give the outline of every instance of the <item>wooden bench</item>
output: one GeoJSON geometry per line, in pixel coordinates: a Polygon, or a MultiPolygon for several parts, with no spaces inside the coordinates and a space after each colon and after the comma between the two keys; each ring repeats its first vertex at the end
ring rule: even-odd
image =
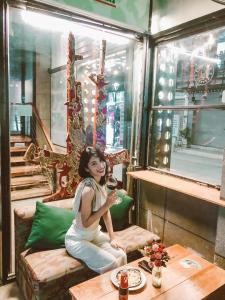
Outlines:
{"type": "MultiPolygon", "coordinates": [[[[56,300],[65,299],[70,299],[68,291],[73,286],[97,275],[81,262],[68,255],[65,248],[49,250],[35,251],[31,249],[24,250],[24,246],[31,231],[32,222],[35,211],[35,206],[24,206],[14,210],[15,218],[15,244],[16,266],[16,276],[17,282],[26,300],[46,300],[52,299],[56,300]]],[[[126,229],[116,232],[116,236],[123,244],[127,251],[129,261],[133,260],[136,256],[137,249],[141,248],[150,240],[159,238],[155,234],[136,225],[132,225],[126,229]]],[[[72,199],[68,199],[47,203],[47,205],[65,208],[71,210],[72,208],[72,199]]]]}

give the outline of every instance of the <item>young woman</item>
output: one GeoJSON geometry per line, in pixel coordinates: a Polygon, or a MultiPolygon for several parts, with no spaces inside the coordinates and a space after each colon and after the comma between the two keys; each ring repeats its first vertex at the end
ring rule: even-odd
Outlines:
{"type": "Polygon", "coordinates": [[[78,173],[83,179],[78,186],[74,198],[73,206],[75,217],[73,222],[65,237],[65,245],[69,254],[74,257],[81,260],[91,269],[101,274],[105,272],[127,263],[127,259],[126,255],[121,245],[114,239],[114,235],[111,217],[109,209],[114,203],[116,199],[115,192],[112,192],[108,197],[106,191],[105,186],[107,174],[107,165],[103,153],[96,149],[88,147],[81,155],[78,173]],[[107,235],[100,230],[99,220],[102,216],[109,234],[107,235]]]}

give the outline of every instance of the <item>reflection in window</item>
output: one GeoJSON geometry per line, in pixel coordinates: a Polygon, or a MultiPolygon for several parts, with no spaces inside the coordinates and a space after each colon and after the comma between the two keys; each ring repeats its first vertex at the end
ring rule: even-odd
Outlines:
{"type": "Polygon", "coordinates": [[[152,149],[151,166],[161,169],[166,169],[172,172],[186,177],[190,177],[203,182],[219,185],[221,181],[221,177],[223,153],[224,143],[225,145],[224,129],[225,111],[216,109],[212,109],[208,110],[181,110],[177,111],[173,110],[170,115],[171,115],[172,124],[169,128],[168,125],[167,110],[159,114],[156,110],[153,117],[153,135],[151,149],[152,149]],[[161,127],[157,126],[157,122],[163,117],[162,125],[161,127]]]}
{"type": "Polygon", "coordinates": [[[225,114],[223,106],[225,102],[225,27],[214,30],[171,42],[161,44],[157,47],[157,51],[155,67],[155,85],[152,129],[153,131],[150,155],[150,166],[161,169],[165,169],[184,176],[193,178],[199,181],[220,185],[221,179],[222,160],[225,141],[225,125],[224,127],[225,114]],[[184,108],[191,105],[191,109],[184,108]]]}
{"type": "MultiPolygon", "coordinates": [[[[32,103],[36,105],[45,125],[51,134],[52,142],[61,147],[66,147],[66,108],[65,104],[66,98],[66,68],[68,35],[70,31],[74,33],[76,53],[83,56],[83,61],[76,61],[77,78],[82,84],[82,94],[85,117],[85,126],[88,138],[86,142],[92,143],[92,135],[94,115],[95,87],[89,78],[90,73],[99,74],[99,65],[100,43],[104,38],[106,42],[105,75],[108,82],[106,87],[107,103],[107,146],[110,151],[123,148],[130,148],[130,144],[133,98],[132,79],[137,77],[136,73],[142,73],[142,65],[137,69],[133,69],[134,54],[136,59],[142,56],[142,43],[138,42],[133,36],[113,34],[94,27],[87,28],[81,24],[58,18],[19,9],[10,8],[10,33],[9,37],[10,59],[10,83],[9,87],[11,103],[18,104],[32,103]]],[[[18,128],[17,134],[20,134],[20,126],[14,123],[16,118],[12,115],[12,129],[18,128]]],[[[135,82],[136,90],[140,90],[140,82],[135,82]]]]}

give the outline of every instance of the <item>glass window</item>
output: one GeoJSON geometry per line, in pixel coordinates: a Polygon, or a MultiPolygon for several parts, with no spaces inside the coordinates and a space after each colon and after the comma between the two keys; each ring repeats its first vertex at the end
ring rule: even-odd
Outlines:
{"type": "Polygon", "coordinates": [[[223,95],[225,75],[225,67],[224,63],[225,57],[225,40],[224,33],[225,29],[221,28],[203,33],[179,40],[159,45],[157,48],[156,58],[157,62],[156,66],[154,106],[159,106],[197,105],[221,104],[225,103],[225,93],[223,95]]]}
{"type": "MultiPolygon", "coordinates": [[[[138,41],[134,35],[106,31],[99,27],[89,27],[57,17],[50,16],[43,13],[38,13],[11,7],[9,11],[9,84],[10,112],[11,156],[11,189],[12,211],[22,203],[31,204],[53,194],[57,175],[53,172],[53,168],[42,168],[37,164],[33,164],[23,159],[24,154],[32,141],[42,150],[51,149],[51,145],[48,140],[48,135],[56,153],[67,153],[67,108],[65,104],[67,100],[67,54],[69,33],[72,32],[75,38],[75,53],[83,56],[83,60],[77,60],[75,64],[75,79],[81,82],[82,92],[82,102],[84,109],[84,123],[87,143],[92,144],[94,106],[96,87],[88,76],[92,73],[98,74],[100,66],[100,47],[102,40],[106,40],[105,67],[105,75],[107,83],[105,89],[107,113],[106,120],[106,144],[108,153],[124,148],[130,150],[131,145],[132,111],[139,107],[142,69],[142,57],[143,43],[138,41]],[[139,62],[134,65],[132,61],[139,62]]],[[[121,165],[113,169],[118,180],[122,180],[123,169],[121,165]]],[[[62,177],[61,186],[65,183],[62,177]]],[[[14,263],[12,260],[12,272],[14,263]]]]}
{"type": "Polygon", "coordinates": [[[225,116],[225,27],[218,29],[195,35],[182,39],[171,42],[159,44],[156,50],[155,74],[154,79],[155,84],[153,104],[152,134],[149,165],[152,167],[169,171],[173,173],[211,184],[220,186],[221,180],[223,153],[225,142],[225,128],[224,124],[225,116]]]}
{"type": "MultiPolygon", "coordinates": [[[[105,88],[106,102],[106,152],[112,152],[122,149],[131,149],[132,108],[139,105],[142,68],[141,60],[142,54],[142,42],[137,41],[134,35],[104,31],[103,29],[84,25],[59,18],[16,8],[10,8],[9,29],[9,51],[10,81],[9,86],[11,107],[10,111],[11,127],[11,135],[17,135],[17,146],[23,148],[19,154],[23,154],[27,145],[20,141],[18,136],[25,136],[40,147],[49,149],[49,144],[44,133],[42,126],[43,125],[57,151],[66,153],[67,123],[67,107],[65,103],[67,99],[67,69],[66,71],[69,32],[72,32],[75,38],[75,52],[84,58],[75,62],[75,79],[81,82],[82,90],[82,102],[84,110],[84,125],[86,133],[86,142],[91,145],[93,141],[93,135],[96,91],[96,86],[89,77],[92,74],[100,74],[100,51],[102,40],[106,40],[105,64],[104,71],[106,84],[105,88]],[[133,64],[139,60],[138,66],[133,64]],[[135,88],[132,87],[135,80],[135,88]]],[[[26,197],[25,193],[21,193],[21,197],[26,197]]],[[[122,174],[122,168],[120,168],[120,177],[122,174]]],[[[50,191],[46,189],[45,194],[50,191]]]]}

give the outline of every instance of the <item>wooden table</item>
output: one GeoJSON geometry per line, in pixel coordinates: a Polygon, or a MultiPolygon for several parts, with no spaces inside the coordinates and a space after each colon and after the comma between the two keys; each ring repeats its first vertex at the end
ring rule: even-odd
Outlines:
{"type": "MultiPolygon", "coordinates": [[[[168,248],[168,251],[171,258],[166,268],[163,268],[162,286],[158,289],[152,286],[151,274],[143,270],[142,271],[145,275],[147,279],[147,283],[142,289],[135,291],[129,293],[129,300],[133,299],[138,300],[148,300],[152,299],[157,300],[197,300],[201,299],[214,300],[225,300],[225,270],[224,270],[205,260],[191,251],[179,245],[175,245],[168,248]],[[185,268],[182,263],[186,259],[190,259],[196,262],[200,268],[193,267],[185,268]]],[[[111,282],[110,277],[111,271],[84,282],[73,287],[69,290],[73,300],[93,300],[97,299],[102,300],[113,300],[118,299],[118,291],[111,282]]],[[[130,266],[137,267],[139,259],[129,264],[130,266]]]]}

